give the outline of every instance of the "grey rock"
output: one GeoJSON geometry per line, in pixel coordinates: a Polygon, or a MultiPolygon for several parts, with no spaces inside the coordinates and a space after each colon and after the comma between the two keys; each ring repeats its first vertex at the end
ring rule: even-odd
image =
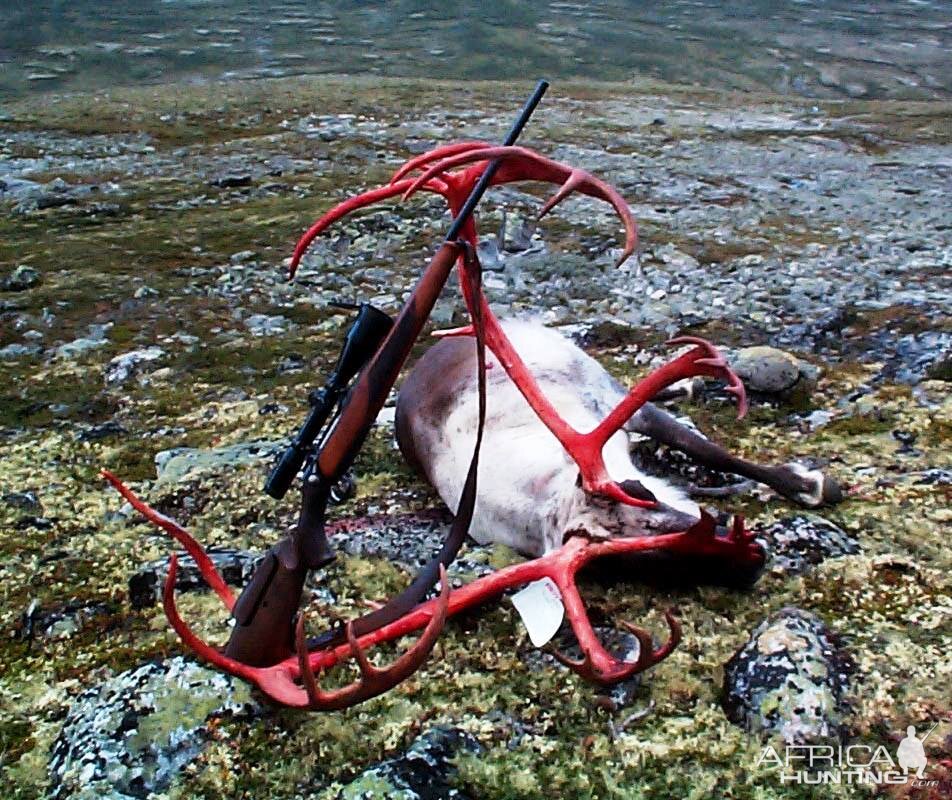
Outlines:
{"type": "MultiPolygon", "coordinates": [[[[365,557],[381,558],[415,573],[439,551],[445,538],[450,521],[446,513],[438,511],[390,515],[378,515],[350,520],[334,534],[334,545],[349,555],[365,557]]],[[[489,565],[471,556],[484,551],[473,543],[462,556],[454,560],[447,571],[450,577],[463,575],[480,577],[493,571],[489,565]]]]}
{"type": "Polygon", "coordinates": [[[232,254],[229,259],[231,264],[236,265],[242,264],[255,258],[255,252],[250,250],[245,250],[238,252],[232,254]]]}
{"type": "Polygon", "coordinates": [[[741,349],[732,360],[731,366],[749,390],[769,394],[779,394],[790,390],[799,382],[803,374],[800,360],[790,354],[776,348],[765,346],[758,346],[741,349]]]}
{"type": "Polygon", "coordinates": [[[798,515],[783,518],[765,528],[755,528],[757,538],[768,552],[768,567],[773,571],[789,575],[801,574],[830,558],[860,553],[860,547],[858,541],[830,521],[815,515],[798,515]]]}
{"type": "Polygon", "coordinates": [[[58,190],[54,192],[45,192],[36,197],[34,201],[34,207],[39,210],[43,210],[63,207],[69,205],[75,205],[77,202],[77,197],[72,194],[58,190]]]}
{"type": "Polygon", "coordinates": [[[33,511],[42,511],[42,505],[34,491],[26,491],[24,492],[13,492],[3,495],[2,499],[5,504],[10,507],[22,510],[33,511]]]}
{"type": "Polygon", "coordinates": [[[952,470],[943,468],[933,468],[923,471],[916,482],[920,484],[943,485],[952,485],[952,470]]]}
{"type": "Polygon", "coordinates": [[[16,637],[28,641],[39,639],[67,639],[95,620],[108,616],[116,610],[104,603],[75,601],[53,608],[43,608],[34,599],[20,618],[16,631],[16,637]]]}
{"type": "Polygon", "coordinates": [[[199,755],[206,741],[208,720],[225,715],[249,717],[261,711],[252,701],[247,685],[178,656],[165,661],[148,663],[122,673],[80,694],[71,704],[62,729],[53,746],[48,769],[51,782],[50,797],[56,800],[92,800],[96,798],[123,800],[148,797],[168,786],[179,770],[199,755]]]}
{"type": "MultiPolygon", "coordinates": [[[[145,564],[130,577],[128,583],[129,599],[133,610],[154,606],[159,600],[168,574],[170,559],[166,557],[145,564]]],[[[227,584],[243,587],[250,579],[257,566],[264,557],[264,553],[227,548],[218,550],[208,550],[207,554],[227,584]]],[[[177,556],[178,566],[175,585],[176,593],[208,588],[193,558],[185,553],[179,552],[177,556]]]]}
{"type": "Polygon", "coordinates": [[[877,382],[883,380],[915,384],[927,378],[949,380],[949,361],[952,356],[952,335],[949,331],[935,330],[896,337],[892,331],[879,331],[874,338],[875,345],[880,351],[885,350],[887,355],[883,367],[876,378],[877,382]]]}
{"type": "Polygon", "coordinates": [[[852,661],[835,643],[831,634],[819,618],[801,609],[788,606],[766,620],[754,630],[748,642],[735,653],[725,666],[722,703],[728,718],[751,733],[778,735],[787,743],[808,743],[840,738],[845,709],[844,702],[852,661]]]}
{"type": "MultiPolygon", "coordinates": [[[[251,551],[229,548],[213,548],[206,551],[215,568],[227,584],[241,589],[248,583],[265,555],[265,550],[251,551]]],[[[166,556],[143,565],[128,579],[129,604],[135,609],[151,607],[159,601],[169,572],[170,557],[166,556]]],[[[178,565],[175,586],[175,592],[205,591],[209,588],[194,559],[186,552],[180,551],[176,553],[178,565]]],[[[336,601],[335,597],[321,582],[321,573],[312,571],[307,580],[307,589],[316,601],[324,605],[333,605],[336,601]]],[[[332,488],[330,502],[336,506],[353,494],[353,475],[348,471],[343,478],[332,488]]],[[[328,534],[340,529],[349,529],[353,524],[349,521],[328,522],[328,534]]]]}
{"type": "Polygon", "coordinates": [[[215,176],[209,181],[210,185],[222,188],[236,188],[250,185],[252,182],[252,177],[250,173],[226,173],[215,176]]]}
{"type": "Polygon", "coordinates": [[[297,353],[291,353],[286,356],[278,363],[277,368],[278,373],[283,374],[298,372],[307,367],[307,360],[301,355],[297,353]]]}
{"type": "Polygon", "coordinates": [[[477,753],[483,749],[478,741],[466,732],[454,728],[436,727],[417,738],[403,754],[385,761],[366,770],[341,789],[337,796],[338,800],[447,800],[465,800],[468,796],[452,786],[456,770],[451,761],[461,751],[477,753]]]}
{"type": "Polygon", "coordinates": [[[82,337],[67,343],[56,348],[55,353],[58,358],[65,359],[72,359],[103,346],[107,343],[106,339],[82,337]]]}
{"type": "Polygon", "coordinates": [[[284,449],[286,443],[264,440],[229,445],[211,449],[187,448],[176,448],[160,452],[155,455],[158,483],[180,483],[201,474],[253,463],[272,458],[284,449]]]}
{"type": "Polygon", "coordinates": [[[826,425],[834,418],[834,414],[827,410],[821,409],[817,409],[808,414],[801,417],[804,423],[808,426],[809,430],[816,430],[826,425]]]}
{"type": "Polygon", "coordinates": [[[25,345],[17,343],[13,343],[0,348],[0,360],[7,361],[11,361],[35,355],[43,351],[39,345],[25,345]]]}
{"type": "Polygon", "coordinates": [[[165,355],[165,351],[158,347],[153,346],[119,355],[113,358],[108,364],[105,375],[105,381],[107,385],[121,385],[133,377],[148,371],[149,365],[159,360],[165,355]]]}
{"type": "Polygon", "coordinates": [[[57,358],[67,360],[76,358],[103,346],[108,342],[107,333],[112,326],[112,322],[101,325],[90,325],[88,336],[79,338],[59,346],[55,349],[54,354],[57,358]]]}
{"type": "Polygon", "coordinates": [[[41,282],[41,274],[35,269],[26,265],[20,265],[8,276],[3,280],[2,285],[3,290],[8,291],[23,291],[38,286],[41,282]]]}
{"type": "Polygon", "coordinates": [[[117,436],[121,436],[127,433],[126,429],[119,423],[114,421],[108,421],[103,423],[89,427],[77,433],[76,440],[85,442],[92,441],[97,441],[117,436]]]}
{"type": "Polygon", "coordinates": [[[11,200],[19,202],[27,201],[41,194],[43,190],[39,183],[25,179],[8,176],[0,180],[0,197],[6,200],[11,200]]]}
{"type": "Polygon", "coordinates": [[[279,334],[286,332],[291,325],[290,320],[281,315],[271,316],[263,314],[253,314],[243,321],[245,325],[254,336],[267,336],[279,334]]]}

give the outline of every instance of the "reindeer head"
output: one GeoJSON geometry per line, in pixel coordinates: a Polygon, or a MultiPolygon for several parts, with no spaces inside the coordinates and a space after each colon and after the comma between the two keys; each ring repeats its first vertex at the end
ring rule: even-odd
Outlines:
{"type": "Polygon", "coordinates": [[[611,498],[585,491],[580,473],[574,490],[566,504],[563,542],[572,536],[584,536],[594,539],[621,538],[635,535],[648,536],[687,530],[700,519],[700,508],[682,492],[659,478],[645,475],[620,481],[616,483],[627,496],[651,505],[633,505],[611,498]]]}

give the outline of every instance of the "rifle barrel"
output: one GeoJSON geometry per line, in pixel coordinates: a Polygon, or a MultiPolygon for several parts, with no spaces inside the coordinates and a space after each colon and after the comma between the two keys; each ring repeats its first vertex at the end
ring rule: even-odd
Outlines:
{"type": "MultiPolygon", "coordinates": [[[[474,187],[459,213],[453,222],[446,236],[446,241],[451,242],[457,239],[461,229],[480,201],[501,163],[501,159],[494,159],[487,167],[474,187]]],[[[513,145],[549,86],[546,80],[540,79],[533,93],[527,101],[504,141],[504,147],[513,145]]]]}

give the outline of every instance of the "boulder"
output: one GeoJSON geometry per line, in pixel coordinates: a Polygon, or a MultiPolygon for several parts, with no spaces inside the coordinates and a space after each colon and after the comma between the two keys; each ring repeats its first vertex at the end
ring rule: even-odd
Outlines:
{"type": "Polygon", "coordinates": [[[41,283],[41,274],[35,269],[26,265],[19,265],[12,273],[3,280],[2,285],[3,290],[8,291],[22,291],[35,287],[41,283]]]}
{"type": "Polygon", "coordinates": [[[803,378],[809,379],[811,368],[789,353],[769,346],[758,346],[741,349],[731,361],[731,366],[744,383],[749,391],[767,394],[780,394],[790,391],[803,378]]]}
{"type": "Polygon", "coordinates": [[[286,444],[281,442],[258,440],[209,449],[191,448],[175,448],[157,453],[155,459],[158,481],[162,483],[180,483],[193,478],[202,473],[215,473],[227,468],[249,464],[272,458],[284,450],[286,444]]]}
{"type": "Polygon", "coordinates": [[[837,647],[823,622],[812,613],[788,606],[762,622],[753,632],[748,642],[734,654],[725,667],[722,704],[729,719],[751,733],[780,736],[787,744],[802,744],[840,738],[848,676],[852,668],[851,659],[837,647]]]}
{"type": "Polygon", "coordinates": [[[858,541],[829,521],[819,516],[802,514],[783,518],[766,527],[755,529],[757,537],[768,553],[768,569],[788,575],[802,574],[829,558],[860,553],[860,547],[858,541]]]}
{"type": "Polygon", "coordinates": [[[180,656],[163,661],[148,663],[119,674],[83,692],[72,702],[62,729],[53,746],[49,763],[50,797],[56,800],[89,800],[98,799],[125,800],[148,797],[168,786],[179,770],[200,754],[207,739],[209,720],[225,715],[252,716],[261,710],[252,700],[248,686],[228,676],[208,669],[180,656]]]}
{"type": "Polygon", "coordinates": [[[153,346],[116,356],[110,361],[105,374],[105,381],[107,385],[121,385],[133,377],[147,371],[148,365],[161,359],[166,353],[160,348],[153,346]]]}

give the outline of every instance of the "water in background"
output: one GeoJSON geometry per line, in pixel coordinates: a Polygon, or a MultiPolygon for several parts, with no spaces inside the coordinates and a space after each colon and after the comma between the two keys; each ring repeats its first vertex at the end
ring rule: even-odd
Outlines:
{"type": "Polygon", "coordinates": [[[719,88],[758,89],[809,96],[937,98],[952,95],[952,3],[944,0],[675,0],[524,3],[511,0],[461,0],[451,3],[405,0],[365,2],[285,0],[1,0],[0,5],[0,98],[40,92],[100,89],[121,85],[330,73],[469,78],[581,77],[616,81],[640,77],[719,88]]]}

